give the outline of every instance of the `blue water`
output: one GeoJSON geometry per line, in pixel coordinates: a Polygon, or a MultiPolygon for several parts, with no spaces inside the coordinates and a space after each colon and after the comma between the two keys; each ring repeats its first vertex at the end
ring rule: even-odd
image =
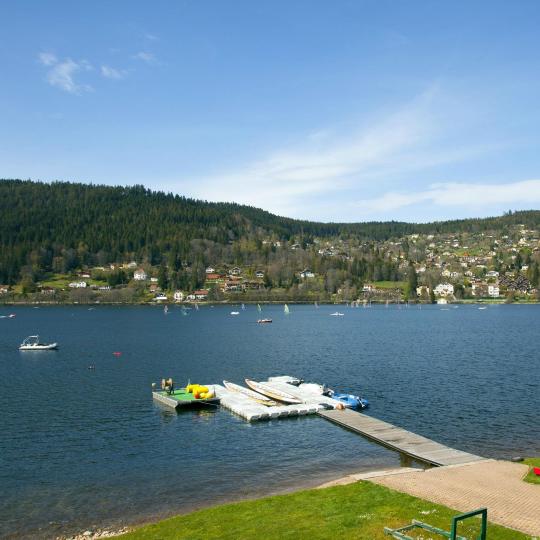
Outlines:
{"type": "Polygon", "coordinates": [[[0,537],[49,537],[89,528],[143,521],[225,501],[315,485],[350,472],[402,464],[401,456],[314,416],[249,424],[222,409],[176,414],[152,402],[150,383],[170,375],[178,381],[214,383],[289,374],[366,396],[371,402],[370,414],[463,450],[493,457],[540,454],[539,404],[540,358],[540,306],[502,306],[478,310],[476,306],[442,309],[438,306],[341,308],[345,317],[330,317],[336,306],[292,306],[288,318],[280,306],[264,307],[263,315],[274,318],[272,325],[257,325],[258,312],[252,305],[233,318],[230,307],[204,307],[185,316],[174,306],[166,317],[161,308],[145,307],[1,307],[0,314],[16,313],[16,318],[0,320],[0,537]],[[57,352],[19,352],[16,348],[25,336],[36,333],[62,345],[57,352]]]}

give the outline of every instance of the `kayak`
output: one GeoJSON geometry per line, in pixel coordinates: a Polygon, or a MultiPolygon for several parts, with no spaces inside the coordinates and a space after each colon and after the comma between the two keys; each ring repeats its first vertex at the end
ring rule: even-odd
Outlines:
{"type": "Polygon", "coordinates": [[[247,379],[245,379],[246,384],[255,391],[265,395],[271,398],[285,403],[292,404],[298,404],[302,403],[302,400],[293,395],[275,388],[272,386],[265,383],[258,382],[247,379]]]}
{"type": "Polygon", "coordinates": [[[240,393],[246,396],[260,404],[267,406],[275,406],[279,404],[262,394],[249,389],[228,381],[223,380],[223,384],[228,390],[240,393]]]}

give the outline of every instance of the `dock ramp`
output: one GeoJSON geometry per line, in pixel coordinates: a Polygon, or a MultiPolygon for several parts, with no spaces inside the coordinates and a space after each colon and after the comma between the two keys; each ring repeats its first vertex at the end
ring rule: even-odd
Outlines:
{"type": "Polygon", "coordinates": [[[487,458],[485,458],[452,448],[383,421],[358,412],[348,409],[344,410],[324,410],[318,411],[318,415],[334,423],[338,424],[380,444],[417,460],[436,466],[458,465],[483,461],[487,458]]]}

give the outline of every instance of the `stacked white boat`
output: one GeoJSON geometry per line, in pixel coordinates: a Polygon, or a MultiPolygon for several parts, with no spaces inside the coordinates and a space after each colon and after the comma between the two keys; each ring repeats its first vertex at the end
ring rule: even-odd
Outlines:
{"type": "Polygon", "coordinates": [[[266,381],[258,382],[246,379],[246,384],[254,390],[225,381],[224,386],[215,385],[216,396],[220,398],[220,404],[248,421],[253,421],[314,414],[320,410],[337,407],[339,402],[329,397],[321,395],[308,385],[304,388],[291,385],[290,382],[296,380],[292,377],[284,376],[270,378],[266,381]]]}

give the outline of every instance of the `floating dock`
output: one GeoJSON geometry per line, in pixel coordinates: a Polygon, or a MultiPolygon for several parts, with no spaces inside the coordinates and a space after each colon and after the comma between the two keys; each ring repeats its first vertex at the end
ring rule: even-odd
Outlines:
{"type": "Polygon", "coordinates": [[[302,400],[301,404],[271,406],[269,407],[258,403],[243,394],[229,390],[220,385],[211,385],[220,401],[221,405],[249,422],[296,416],[310,415],[326,409],[334,409],[339,402],[329,397],[313,393],[284,382],[291,379],[290,377],[275,377],[263,382],[277,390],[286,392],[302,400]]]}
{"type": "Polygon", "coordinates": [[[449,447],[391,424],[352,410],[330,410],[318,411],[319,416],[362,435],[384,446],[397,451],[414,459],[436,466],[459,465],[484,461],[486,458],[475,455],[455,449],[449,447]]]}

